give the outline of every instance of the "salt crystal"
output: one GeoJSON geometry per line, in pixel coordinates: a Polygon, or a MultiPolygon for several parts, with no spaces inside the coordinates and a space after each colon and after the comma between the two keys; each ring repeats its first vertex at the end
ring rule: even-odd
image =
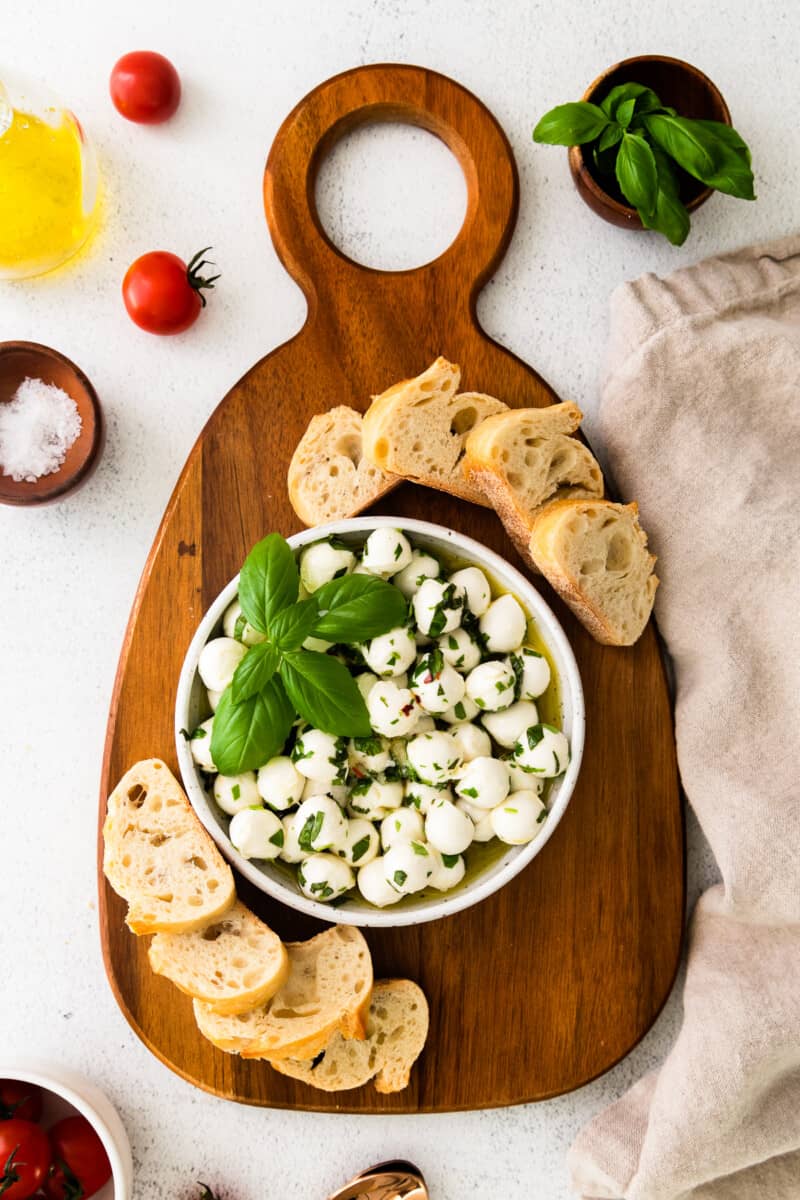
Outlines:
{"type": "Polygon", "coordinates": [[[0,465],[5,475],[9,475],[16,481],[34,482],[42,476],[56,472],[64,462],[67,452],[79,436],[82,424],[76,403],[63,389],[37,378],[25,378],[10,401],[0,404],[0,465]]]}

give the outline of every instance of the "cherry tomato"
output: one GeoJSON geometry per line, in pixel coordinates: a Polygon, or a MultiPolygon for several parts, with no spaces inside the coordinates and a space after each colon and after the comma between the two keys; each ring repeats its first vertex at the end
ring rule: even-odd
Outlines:
{"type": "Polygon", "coordinates": [[[109,1160],[100,1138],[88,1121],[83,1116],[77,1115],[63,1119],[51,1128],[48,1135],[52,1154],[52,1165],[44,1185],[44,1192],[49,1200],[89,1200],[111,1177],[112,1172],[109,1160]]]}
{"type": "Polygon", "coordinates": [[[45,1181],[51,1158],[50,1145],[47,1136],[41,1128],[31,1121],[18,1118],[12,1118],[0,1123],[0,1194],[4,1200],[26,1200],[36,1192],[45,1181]]]}
{"type": "Polygon", "coordinates": [[[206,301],[201,289],[212,288],[219,275],[203,279],[199,272],[210,263],[202,257],[211,247],[207,247],[194,256],[187,266],[177,255],[164,251],[149,252],[138,259],[128,268],[122,287],[124,303],[131,318],[139,327],[149,332],[164,335],[177,334],[189,328],[195,321],[206,301]]]}
{"type": "Polygon", "coordinates": [[[115,107],[124,118],[137,123],[156,124],[164,122],[174,114],[178,107],[181,95],[181,87],[179,75],[170,61],[158,53],[146,51],[136,51],[124,55],[115,65],[110,76],[110,94],[115,107]]]}
{"type": "Polygon", "coordinates": [[[6,1120],[12,1117],[16,1117],[33,1122],[39,1121],[42,1113],[42,1093],[40,1088],[35,1085],[16,1080],[0,1080],[0,1120],[6,1120]]]}

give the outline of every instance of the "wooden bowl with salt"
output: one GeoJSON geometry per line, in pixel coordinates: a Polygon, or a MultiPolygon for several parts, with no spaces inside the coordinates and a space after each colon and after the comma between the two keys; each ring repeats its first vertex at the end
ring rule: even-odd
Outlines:
{"type": "Polygon", "coordinates": [[[23,479],[17,480],[5,472],[3,457],[3,442],[0,438],[0,503],[15,505],[32,505],[49,503],[60,499],[86,482],[98,462],[104,439],[104,424],[99,400],[89,379],[71,360],[57,351],[41,344],[21,341],[0,342],[0,406],[11,402],[21,385],[28,379],[61,389],[74,401],[81,424],[78,436],[67,448],[62,464],[55,470],[31,480],[23,479]]]}

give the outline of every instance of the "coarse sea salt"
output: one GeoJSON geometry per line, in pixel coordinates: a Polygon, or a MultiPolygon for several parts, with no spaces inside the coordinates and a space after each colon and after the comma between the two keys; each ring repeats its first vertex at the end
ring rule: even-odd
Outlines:
{"type": "Polygon", "coordinates": [[[4,475],[9,475],[17,482],[34,482],[43,476],[57,471],[63,463],[67,452],[79,436],[82,424],[76,403],[63,389],[37,378],[28,377],[20,385],[10,401],[0,404],[0,465],[4,475]]]}

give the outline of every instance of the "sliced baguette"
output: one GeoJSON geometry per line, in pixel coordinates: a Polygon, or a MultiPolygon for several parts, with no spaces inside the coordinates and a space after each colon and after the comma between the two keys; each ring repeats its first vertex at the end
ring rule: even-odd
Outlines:
{"type": "Polygon", "coordinates": [[[530,541],[530,553],[536,565],[596,640],[604,644],[623,646],[632,645],[643,632],[652,610],[658,580],[653,571],[656,560],[647,550],[647,535],[639,524],[637,504],[622,505],[606,501],[564,500],[546,506],[535,522],[530,541]]]}
{"type": "Polygon", "coordinates": [[[306,942],[287,944],[290,967],[288,978],[273,998],[264,1005],[235,1016],[224,1016],[198,1000],[194,1000],[194,1013],[200,1032],[218,1048],[248,1058],[313,1058],[337,1031],[347,1038],[363,1038],[373,983],[371,957],[366,942],[358,929],[348,926],[335,926],[306,942]]]}
{"type": "Polygon", "coordinates": [[[104,829],[104,872],[114,890],[128,902],[127,924],[135,934],[183,933],[202,928],[223,915],[236,900],[233,875],[192,810],[180,786],[162,760],[152,759],[136,763],[125,775],[109,797],[104,829]]]}
{"type": "Polygon", "coordinates": [[[356,515],[398,486],[403,480],[381,469],[364,457],[362,438],[362,415],[348,406],[339,406],[312,418],[290,461],[287,480],[290,502],[301,521],[310,526],[356,515]]]}
{"type": "Polygon", "coordinates": [[[414,983],[407,980],[376,981],[367,1021],[367,1036],[364,1041],[346,1040],[338,1033],[334,1034],[324,1049],[312,1060],[285,1059],[272,1063],[276,1070],[321,1090],[331,1092],[342,1091],[359,1087],[373,1079],[376,1090],[382,1093],[398,1092],[407,1086],[412,1066],[423,1049],[427,1036],[429,1020],[428,1007],[424,992],[414,983]]]}
{"type": "Polygon", "coordinates": [[[489,503],[497,512],[519,552],[531,564],[529,545],[533,523],[543,504],[555,498],[602,498],[604,487],[601,469],[588,448],[570,435],[576,431],[582,418],[581,410],[571,401],[541,408],[516,409],[490,416],[469,433],[462,469],[467,479],[483,493],[489,503]]]}
{"type": "Polygon", "coordinates": [[[486,506],[490,503],[482,492],[463,475],[461,464],[467,434],[486,417],[505,410],[507,406],[495,398],[478,393],[458,393],[460,368],[440,356],[429,368],[416,378],[399,382],[374,399],[363,420],[363,442],[365,455],[376,467],[424,485],[448,492],[472,502],[486,506]]]}
{"type": "Polygon", "coordinates": [[[279,937],[238,900],[222,917],[201,930],[178,934],[159,933],[152,940],[148,953],[150,965],[154,972],[165,976],[183,992],[210,1005],[219,1014],[238,1014],[264,1003],[272,997],[285,982],[289,971],[288,955],[279,937]]]}

